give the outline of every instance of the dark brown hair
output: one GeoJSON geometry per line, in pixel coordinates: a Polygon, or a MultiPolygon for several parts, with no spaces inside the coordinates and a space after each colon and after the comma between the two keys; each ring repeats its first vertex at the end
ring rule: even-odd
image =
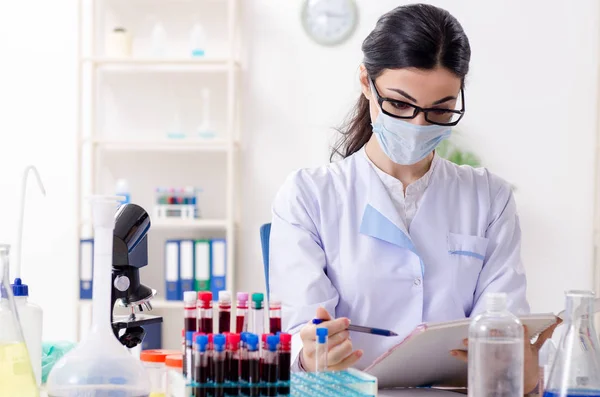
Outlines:
{"type": "MultiPolygon", "coordinates": [[[[441,66],[449,70],[463,80],[468,72],[471,52],[468,39],[460,23],[447,11],[431,5],[421,4],[400,6],[382,16],[378,21],[374,29],[363,42],[362,49],[364,57],[363,62],[369,76],[374,80],[386,69],[415,68],[429,70],[441,66]]],[[[336,154],[344,158],[349,156],[361,149],[368,141],[372,134],[369,102],[362,93],[344,125],[338,129],[342,136],[332,150],[331,161],[336,154]]]]}

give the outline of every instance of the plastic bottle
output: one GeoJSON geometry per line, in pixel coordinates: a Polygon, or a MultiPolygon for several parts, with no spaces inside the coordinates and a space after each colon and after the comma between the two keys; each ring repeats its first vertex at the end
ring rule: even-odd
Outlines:
{"type": "Polygon", "coordinates": [[[564,324],[565,332],[561,338],[543,397],[600,396],[600,349],[597,334],[593,323],[594,315],[594,294],[590,291],[567,291],[566,296],[566,306],[564,324]]]}
{"type": "Polygon", "coordinates": [[[167,53],[167,35],[166,31],[164,27],[160,21],[156,20],[153,27],[152,32],[152,55],[158,58],[162,58],[166,57],[167,53]]]}
{"type": "Polygon", "coordinates": [[[205,30],[199,22],[195,22],[191,30],[190,35],[190,55],[193,57],[201,57],[205,56],[206,50],[206,37],[205,30]]]}
{"type": "Polygon", "coordinates": [[[119,202],[121,203],[119,204],[125,204],[130,203],[131,199],[131,196],[129,187],[128,182],[126,179],[121,178],[116,181],[116,183],[115,192],[117,196],[122,196],[125,198],[119,202]]]}
{"type": "Polygon", "coordinates": [[[524,363],[524,332],[522,324],[517,317],[507,310],[507,295],[503,293],[490,293],[485,296],[486,311],[472,319],[469,330],[468,369],[468,397],[493,396],[524,396],[524,383],[523,377],[524,363]]]}

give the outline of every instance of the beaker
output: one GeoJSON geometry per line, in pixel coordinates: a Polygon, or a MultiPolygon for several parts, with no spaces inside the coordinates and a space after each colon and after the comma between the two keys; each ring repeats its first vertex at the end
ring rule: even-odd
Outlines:
{"type": "Polygon", "coordinates": [[[567,291],[566,296],[565,325],[565,332],[559,344],[558,348],[548,381],[544,397],[600,396],[600,349],[593,323],[594,303],[594,293],[590,291],[567,291]]]}
{"type": "Polygon", "coordinates": [[[24,339],[9,279],[9,245],[0,244],[0,294],[5,301],[0,312],[0,396],[23,397],[37,397],[39,393],[28,352],[24,339]]]}
{"type": "Polygon", "coordinates": [[[150,391],[150,379],[141,362],[137,359],[118,341],[113,332],[111,324],[112,309],[111,304],[111,274],[113,251],[113,237],[118,198],[100,196],[92,198],[92,212],[94,231],[94,254],[92,310],[92,322],[90,330],[84,340],[56,364],[49,375],[47,386],[49,397],[106,397],[110,396],[129,397],[147,397],[150,391]]]}

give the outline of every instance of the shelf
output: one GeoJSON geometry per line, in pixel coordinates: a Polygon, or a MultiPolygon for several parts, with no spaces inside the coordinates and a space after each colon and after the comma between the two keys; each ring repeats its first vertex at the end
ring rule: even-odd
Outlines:
{"type": "MultiPolygon", "coordinates": [[[[227,152],[229,148],[230,142],[225,140],[210,140],[188,139],[172,139],[152,140],[111,140],[97,139],[89,140],[83,140],[84,144],[89,143],[108,151],[154,152],[177,152],[188,151],[209,152],[227,152]]],[[[237,143],[233,141],[233,148],[237,148],[237,143]]]]}
{"type": "Polygon", "coordinates": [[[239,63],[229,58],[133,58],[115,58],[93,57],[87,57],[80,60],[84,63],[88,63],[107,71],[115,71],[132,72],[145,71],[168,72],[191,71],[225,72],[230,70],[239,68],[239,63]]]}
{"type": "Polygon", "coordinates": [[[152,222],[151,228],[163,230],[168,229],[177,229],[200,230],[206,230],[225,229],[227,226],[227,220],[212,219],[195,219],[191,220],[174,218],[172,219],[158,219],[152,222]]]}

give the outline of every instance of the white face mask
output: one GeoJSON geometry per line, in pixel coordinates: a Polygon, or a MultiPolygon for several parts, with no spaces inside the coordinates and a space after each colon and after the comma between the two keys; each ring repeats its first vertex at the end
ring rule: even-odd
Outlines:
{"type": "Polygon", "coordinates": [[[372,124],[374,133],[384,153],[395,163],[403,165],[411,165],[416,163],[423,159],[435,149],[441,141],[448,138],[451,134],[451,126],[429,125],[420,125],[412,124],[401,119],[397,119],[387,115],[380,109],[378,118],[372,124]]]}

